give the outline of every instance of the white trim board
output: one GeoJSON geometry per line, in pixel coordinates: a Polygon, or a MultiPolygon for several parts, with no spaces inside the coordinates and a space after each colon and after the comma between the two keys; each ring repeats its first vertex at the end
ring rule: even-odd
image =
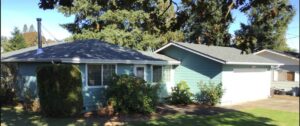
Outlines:
{"type": "Polygon", "coordinates": [[[144,78],[143,78],[146,82],[147,80],[147,66],[145,65],[134,65],[134,75],[137,76],[136,74],[137,74],[136,68],[139,67],[143,67],[144,69],[144,78]]]}

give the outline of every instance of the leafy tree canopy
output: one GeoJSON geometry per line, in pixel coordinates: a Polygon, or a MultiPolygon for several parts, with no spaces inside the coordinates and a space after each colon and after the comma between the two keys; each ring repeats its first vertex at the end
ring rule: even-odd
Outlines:
{"type": "Polygon", "coordinates": [[[92,0],[40,0],[40,8],[45,9],[51,9],[56,8],[66,16],[75,15],[75,21],[71,23],[61,25],[74,34],[73,39],[98,38],[109,42],[142,50],[155,49],[170,41],[180,41],[184,40],[190,42],[210,45],[227,46],[234,46],[244,51],[242,52],[250,53],[264,48],[279,50],[288,50],[284,34],[287,30],[287,26],[295,13],[293,7],[289,4],[288,0],[218,0],[214,1],[192,0],[181,0],[182,5],[177,13],[173,10],[175,4],[173,0],[130,0],[126,1],[122,0],[106,0],[102,1],[92,0]],[[241,29],[236,31],[234,41],[228,31],[229,26],[233,21],[231,12],[237,9],[246,14],[249,20],[249,24],[241,24],[241,29]]]}
{"type": "Polygon", "coordinates": [[[17,50],[23,48],[27,47],[26,46],[26,44],[24,38],[21,33],[19,29],[16,27],[15,27],[12,33],[11,33],[13,37],[6,43],[4,45],[4,50],[6,51],[10,51],[17,50]]]}
{"type": "Polygon", "coordinates": [[[295,11],[291,5],[289,5],[289,0],[279,0],[275,1],[271,0],[263,0],[265,2],[257,3],[250,9],[245,11],[246,15],[247,15],[249,20],[249,24],[241,23],[241,29],[235,32],[236,37],[234,41],[238,48],[242,49],[246,53],[251,53],[259,50],[266,49],[272,49],[282,51],[290,50],[289,49],[286,43],[286,39],[285,35],[288,25],[292,18],[295,14],[295,11]]]}

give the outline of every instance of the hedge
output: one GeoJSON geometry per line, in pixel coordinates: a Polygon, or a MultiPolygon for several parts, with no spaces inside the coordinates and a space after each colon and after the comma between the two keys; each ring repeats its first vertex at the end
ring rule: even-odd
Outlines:
{"type": "Polygon", "coordinates": [[[39,66],[37,69],[37,77],[38,93],[40,101],[41,108],[41,112],[47,116],[54,117],[60,117],[73,116],[79,114],[82,110],[83,106],[82,89],[82,83],[81,74],[78,66],[65,64],[60,64],[58,65],[49,65],[39,66]]]}

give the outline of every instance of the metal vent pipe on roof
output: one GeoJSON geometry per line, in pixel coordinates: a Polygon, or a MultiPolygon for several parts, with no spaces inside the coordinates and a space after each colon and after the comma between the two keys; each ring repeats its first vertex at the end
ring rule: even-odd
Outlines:
{"type": "Polygon", "coordinates": [[[41,20],[43,19],[40,18],[35,19],[37,20],[37,24],[38,34],[38,45],[37,54],[39,54],[43,53],[42,47],[42,43],[41,28],[41,20]]]}

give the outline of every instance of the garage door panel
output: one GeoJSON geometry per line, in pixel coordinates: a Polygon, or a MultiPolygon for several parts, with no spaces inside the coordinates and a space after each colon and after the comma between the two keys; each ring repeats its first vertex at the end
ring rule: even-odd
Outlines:
{"type": "Polygon", "coordinates": [[[222,99],[222,104],[226,105],[227,104],[234,104],[261,99],[266,98],[269,96],[271,76],[271,73],[266,69],[234,69],[231,71],[225,71],[222,73],[223,89],[225,89],[225,92],[222,99]]]}

